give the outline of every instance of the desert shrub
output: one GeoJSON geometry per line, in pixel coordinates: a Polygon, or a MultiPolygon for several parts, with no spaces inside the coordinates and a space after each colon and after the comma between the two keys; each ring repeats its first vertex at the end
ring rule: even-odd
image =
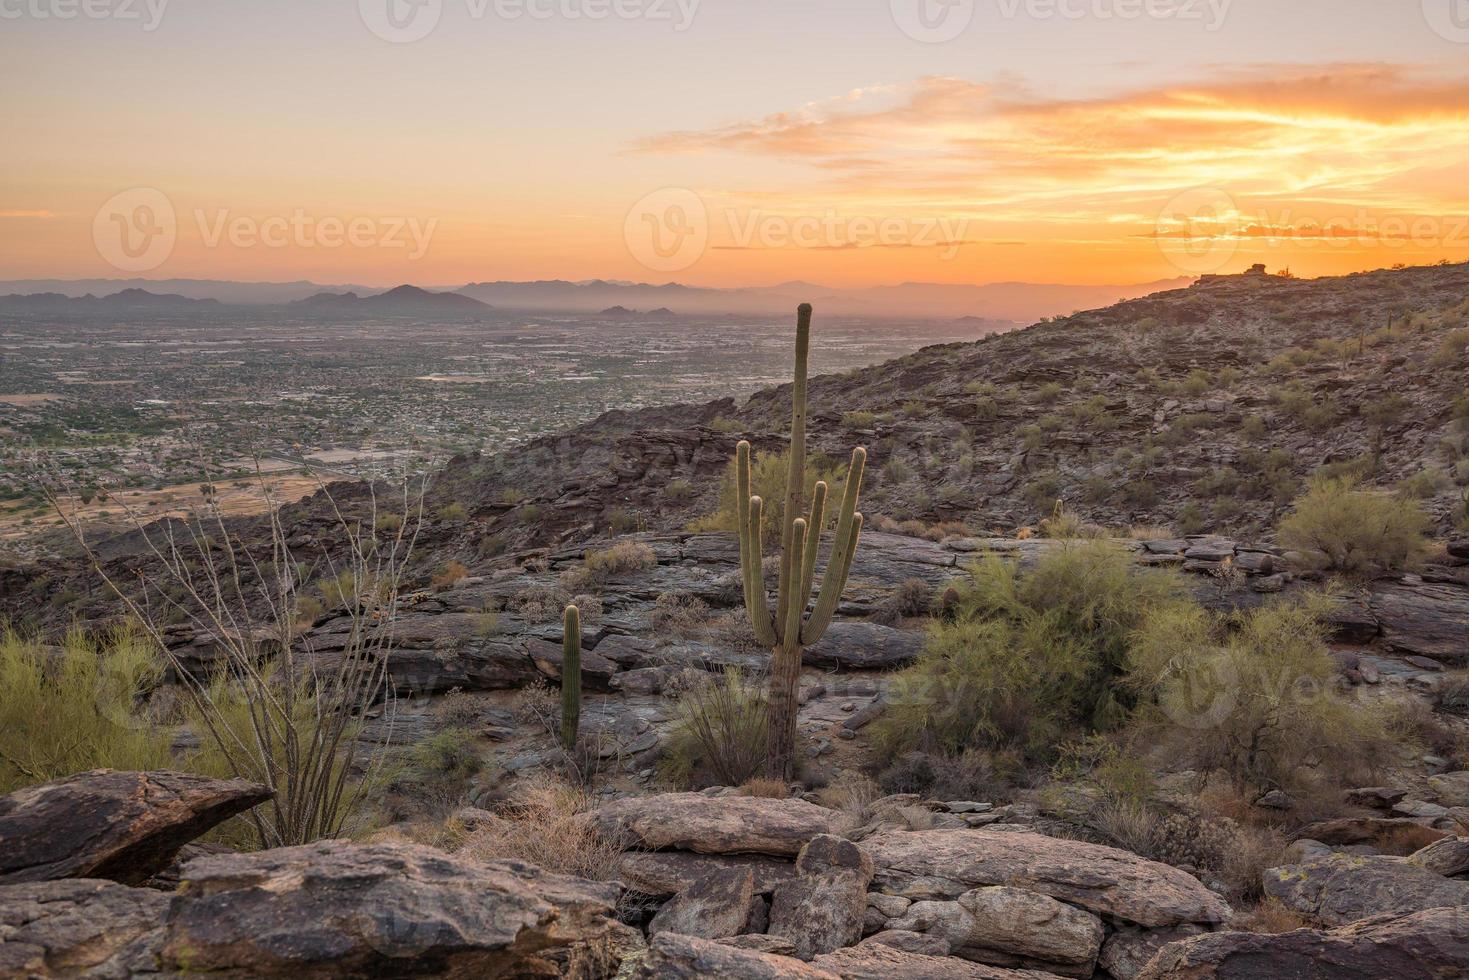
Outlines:
{"type": "Polygon", "coordinates": [[[749,797],[776,799],[787,799],[790,795],[790,787],[781,780],[757,777],[745,781],[739,788],[741,795],[749,797]]]}
{"type": "Polygon", "coordinates": [[[1064,392],[1063,386],[1057,382],[1048,382],[1037,389],[1034,395],[1034,400],[1039,403],[1045,404],[1049,404],[1058,400],[1064,392]]]}
{"type": "Polygon", "coordinates": [[[1240,909],[1235,916],[1231,918],[1229,925],[1232,930],[1268,935],[1274,935],[1309,927],[1312,923],[1303,916],[1273,897],[1268,897],[1248,908],[1240,909]]]}
{"type": "Polygon", "coordinates": [[[468,509],[460,502],[451,502],[441,506],[436,510],[435,515],[440,522],[457,522],[465,520],[468,515],[468,509]]]}
{"type": "Polygon", "coordinates": [[[571,593],[565,588],[559,585],[531,585],[511,597],[508,604],[511,610],[518,613],[528,623],[537,623],[557,621],[561,618],[566,605],[570,603],[571,593]]]}
{"type": "Polygon", "coordinates": [[[1434,358],[1434,363],[1438,365],[1444,365],[1452,363],[1461,357],[1469,347],[1469,329],[1459,329],[1453,331],[1444,338],[1438,351],[1434,358]]]}
{"type": "Polygon", "coordinates": [[[1432,499],[1447,481],[1442,473],[1436,470],[1426,469],[1397,482],[1395,490],[1399,497],[1412,500],[1432,499]]]}
{"type": "Polygon", "coordinates": [[[403,516],[392,512],[380,514],[374,521],[374,528],[379,532],[390,534],[396,534],[403,526],[403,516]]]}
{"type": "Polygon", "coordinates": [[[709,423],[709,428],[716,432],[732,435],[740,433],[744,431],[744,423],[737,419],[720,416],[709,423]]]}
{"type": "Polygon", "coordinates": [[[1023,487],[1022,495],[1029,506],[1038,511],[1049,512],[1054,508],[1063,490],[1063,486],[1060,476],[1055,473],[1046,473],[1038,475],[1023,487]]]}
{"type": "Polygon", "coordinates": [[[0,795],[25,786],[96,768],[139,770],[171,768],[168,741],[149,725],[142,713],[142,700],[159,680],[162,665],[149,642],[133,633],[121,632],[94,643],[78,631],[68,635],[58,650],[8,631],[0,638],[0,753],[0,795]]]}
{"type": "Polygon", "coordinates": [[[1051,515],[1040,522],[1039,529],[1042,537],[1056,539],[1074,539],[1086,536],[1087,526],[1078,514],[1065,508],[1063,502],[1056,499],[1051,515]]]}
{"type": "Polygon", "coordinates": [[[690,481],[684,478],[676,478],[665,485],[663,492],[665,499],[672,503],[684,503],[692,499],[695,494],[694,486],[690,481]]]}
{"type": "Polygon", "coordinates": [[[1181,601],[1183,586],[1178,576],[1160,570],[1136,570],[1127,554],[1104,541],[1067,544],[1040,558],[1032,572],[1022,573],[1016,563],[993,555],[970,567],[967,578],[956,583],[951,619],[933,624],[916,664],[895,676],[887,712],[873,725],[877,744],[890,755],[921,748],[953,753],[972,747],[1016,750],[1028,758],[1049,758],[1067,733],[1077,729],[1113,727],[1125,718],[1131,697],[1120,685],[1131,633],[1156,610],[1181,601]]]}
{"type": "Polygon", "coordinates": [[[1418,502],[1360,489],[1350,479],[1313,479],[1308,492],[1296,501],[1294,511],[1279,524],[1279,539],[1284,546],[1307,553],[1320,567],[1354,576],[1371,576],[1412,566],[1426,552],[1429,522],[1418,502]]]}
{"type": "MultiPolygon", "coordinates": [[[[789,450],[776,453],[754,453],[751,467],[751,493],[763,498],[762,531],[767,543],[778,541],[781,534],[790,457],[789,450]]],[[[821,454],[809,454],[804,469],[804,500],[809,501],[816,482],[824,480],[828,485],[828,515],[830,523],[834,523],[844,489],[846,467],[821,454]]],[[[692,523],[691,530],[703,532],[719,531],[733,533],[737,530],[736,465],[732,460],[726,471],[716,512],[692,523]]]]}
{"type": "Polygon", "coordinates": [[[1000,407],[998,401],[993,397],[979,397],[975,402],[976,418],[981,421],[992,421],[998,418],[1000,413],[1000,407]]]}
{"type": "Polygon", "coordinates": [[[563,591],[595,590],[616,575],[645,570],[657,566],[657,555],[649,545],[641,541],[626,539],[617,542],[608,548],[586,552],[583,565],[565,570],[558,578],[563,591]]]}
{"type": "Polygon", "coordinates": [[[991,801],[1005,793],[1014,780],[1020,776],[1024,766],[1013,755],[997,759],[989,753],[977,748],[954,753],[915,751],[904,752],[893,758],[877,775],[877,784],[885,794],[916,793],[932,798],[947,800],[991,801]]]}
{"type": "Polygon", "coordinates": [[[1469,670],[1456,670],[1443,675],[1435,692],[1435,702],[1440,711],[1462,717],[1469,717],[1469,670]]]}
{"type": "Polygon", "coordinates": [[[1387,731],[1379,714],[1338,693],[1333,684],[1337,669],[1329,651],[1324,620],[1332,601],[1318,595],[1298,601],[1280,600],[1249,610],[1221,616],[1195,604],[1176,604],[1143,622],[1135,633],[1129,653],[1129,682],[1144,700],[1147,716],[1178,734],[1179,750],[1201,771],[1223,773],[1236,787],[1260,789],[1299,787],[1313,768],[1333,759],[1371,759],[1387,742],[1387,731]]]}
{"type": "Polygon", "coordinates": [[[932,603],[934,590],[925,580],[917,578],[910,578],[901,583],[893,592],[878,604],[872,616],[873,621],[886,625],[891,625],[908,616],[915,616],[927,613],[932,603]]]}
{"type": "Polygon", "coordinates": [[[430,580],[430,588],[437,590],[447,589],[467,578],[469,574],[468,568],[459,561],[449,561],[430,580]]]}
{"type": "Polygon", "coordinates": [[[686,637],[700,631],[710,620],[710,609],[707,603],[697,597],[683,593],[662,593],[656,599],[650,614],[650,625],[661,634],[686,637]]]}
{"type": "Polygon", "coordinates": [[[442,812],[463,802],[471,779],[483,770],[483,761],[478,751],[476,734],[468,728],[450,726],[414,744],[408,751],[406,766],[394,781],[394,790],[415,802],[415,806],[434,812],[442,812]]]}
{"type": "Polygon", "coordinates": [[[725,786],[738,786],[762,772],[766,760],[767,708],[765,688],[758,678],[750,677],[734,668],[704,676],[680,694],[676,721],[665,742],[665,754],[661,762],[665,777],[677,785],[686,786],[713,781],[725,786]]]}
{"type": "Polygon", "coordinates": [[[626,840],[602,832],[596,823],[581,816],[596,806],[598,802],[582,789],[553,779],[541,778],[519,788],[513,798],[494,813],[479,817],[456,851],[476,861],[513,860],[526,862],[552,872],[601,881],[617,879],[626,840]]]}
{"type": "Polygon", "coordinates": [[[1252,415],[1245,418],[1241,426],[1241,436],[1250,441],[1258,441],[1266,437],[1267,429],[1264,421],[1260,416],[1252,415]]]}
{"type": "Polygon", "coordinates": [[[843,413],[842,422],[850,427],[862,429],[869,428],[875,424],[878,418],[876,413],[864,410],[854,410],[843,413]]]}

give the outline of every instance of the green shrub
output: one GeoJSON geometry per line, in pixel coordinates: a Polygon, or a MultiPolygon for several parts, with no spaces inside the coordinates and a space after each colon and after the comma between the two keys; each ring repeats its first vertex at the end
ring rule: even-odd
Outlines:
{"type": "Polygon", "coordinates": [[[1063,386],[1057,382],[1048,382],[1036,390],[1034,398],[1038,403],[1047,404],[1052,403],[1058,400],[1064,392],[1063,386]]]}
{"type": "Polygon", "coordinates": [[[406,768],[395,782],[398,790],[413,797],[417,804],[431,811],[443,811],[463,802],[471,779],[483,770],[483,761],[478,750],[476,732],[464,727],[452,727],[440,731],[414,744],[408,752],[406,768]]]}
{"type": "Polygon", "coordinates": [[[1266,424],[1260,416],[1252,415],[1245,419],[1240,429],[1242,437],[1253,442],[1265,438],[1267,431],[1266,424]]]}
{"type": "Polygon", "coordinates": [[[1043,556],[1030,573],[1021,573],[1017,564],[993,555],[970,567],[967,578],[955,584],[951,620],[933,624],[916,664],[894,677],[888,710],[873,726],[879,748],[891,754],[919,749],[953,753],[975,747],[1017,750],[1029,759],[1047,758],[1066,734],[1077,728],[1110,728],[1125,719],[1131,698],[1120,686],[1131,632],[1156,610],[1181,600],[1183,584],[1172,572],[1134,569],[1129,555],[1105,541],[1066,544],[1043,556]]]}
{"type": "Polygon", "coordinates": [[[1294,511],[1281,522],[1278,536],[1283,546],[1306,553],[1321,567],[1353,576],[1369,576],[1403,569],[1414,565],[1427,549],[1430,522],[1417,502],[1357,488],[1351,479],[1314,479],[1307,493],[1296,501],[1294,511]]]}
{"type": "MultiPolygon", "coordinates": [[[[762,523],[764,537],[767,543],[778,541],[781,533],[789,466],[789,450],[776,453],[757,453],[753,455],[751,471],[751,493],[763,498],[762,523]]],[[[690,525],[691,530],[703,532],[718,531],[734,533],[737,525],[736,470],[733,460],[728,466],[715,513],[695,521],[690,525]]],[[[816,482],[824,480],[828,485],[828,501],[840,501],[844,492],[846,467],[821,454],[809,454],[805,466],[805,500],[809,501],[816,482]]],[[[834,523],[838,509],[835,505],[827,507],[830,521],[834,523]]]]}
{"type": "Polygon", "coordinates": [[[465,520],[468,515],[467,509],[462,503],[452,502],[439,507],[436,512],[437,519],[442,522],[457,522],[465,520]]]}
{"type": "Polygon", "coordinates": [[[150,643],[135,634],[119,633],[95,644],[76,631],[67,637],[58,651],[9,631],[0,640],[0,770],[0,794],[90,769],[148,770],[170,768],[169,739],[160,735],[140,714],[140,701],[158,681],[162,669],[150,643]]]}
{"type": "Polygon", "coordinates": [[[1337,670],[1327,643],[1329,632],[1323,623],[1331,601],[1315,595],[1302,601],[1279,601],[1225,617],[1195,605],[1176,605],[1142,623],[1129,652],[1129,681],[1156,719],[1176,730],[1191,764],[1207,772],[1221,771],[1242,788],[1300,787],[1313,767],[1336,760],[1371,758],[1387,741],[1380,715],[1337,693],[1333,683],[1337,670]]]}
{"type": "Polygon", "coordinates": [[[732,668],[721,673],[704,674],[679,696],[676,721],[666,738],[660,766],[666,779],[681,787],[717,784],[737,787],[763,771],[766,759],[767,709],[766,688],[759,678],[746,677],[741,671],[732,668]]]}
{"type": "Polygon", "coordinates": [[[878,416],[874,412],[862,410],[847,411],[842,417],[844,423],[849,427],[863,429],[870,428],[876,423],[878,416]]]}
{"type": "Polygon", "coordinates": [[[724,434],[737,434],[744,431],[744,423],[737,419],[720,416],[715,419],[709,424],[709,428],[716,432],[724,434]]]}

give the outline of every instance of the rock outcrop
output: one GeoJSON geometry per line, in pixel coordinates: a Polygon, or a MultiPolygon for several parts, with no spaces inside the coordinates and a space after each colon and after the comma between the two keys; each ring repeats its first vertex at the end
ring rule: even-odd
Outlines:
{"type": "Polygon", "coordinates": [[[1229,907],[1188,873],[1114,848],[1028,833],[975,830],[888,832],[863,840],[862,845],[875,862],[874,889],[916,900],[952,900],[980,886],[1006,885],[1045,895],[1106,917],[1150,927],[1165,927],[1187,922],[1220,923],[1228,919],[1229,907]]]}
{"type": "Polygon", "coordinates": [[[1140,974],[1138,980],[1386,980],[1441,980],[1469,976],[1469,930],[1463,908],[1433,908],[1404,917],[1379,917],[1323,932],[1305,929],[1274,935],[1237,932],[1215,933],[1177,942],[1163,948],[1140,974]]]}
{"type": "Polygon", "coordinates": [[[1271,869],[1264,874],[1264,891],[1302,915],[1333,927],[1384,914],[1404,915],[1435,907],[1469,905],[1469,882],[1450,879],[1397,857],[1333,854],[1295,865],[1271,869]]]}
{"type": "Polygon", "coordinates": [[[757,854],[795,856],[813,837],[834,832],[838,817],[836,812],[801,800],[730,796],[714,797],[696,793],[679,793],[642,797],[631,797],[613,801],[585,815],[605,836],[629,839],[633,846],[654,850],[673,849],[706,854],[757,854]]]}
{"type": "Polygon", "coordinates": [[[127,772],[97,770],[22,789],[0,799],[0,884],[71,878],[98,878],[139,885],[170,866],[181,847],[222,822],[271,798],[268,788],[242,780],[221,780],[174,772],[127,772]]]}
{"type": "Polygon", "coordinates": [[[873,875],[873,860],[856,844],[838,837],[823,835],[814,838],[802,849],[796,863],[796,877],[775,889],[770,912],[769,933],[789,940],[795,945],[797,957],[807,959],[854,944],[860,939],[867,906],[867,890],[873,875]]]}
{"type": "Polygon", "coordinates": [[[662,906],[649,924],[648,931],[651,936],[666,932],[707,939],[717,939],[739,935],[750,917],[754,882],[750,869],[716,869],[693,881],[662,906]]]}
{"type": "Polygon", "coordinates": [[[38,978],[81,976],[100,978],[126,978],[154,971],[163,937],[162,924],[171,899],[166,893],[94,879],[71,879],[0,886],[0,976],[38,978]]]}

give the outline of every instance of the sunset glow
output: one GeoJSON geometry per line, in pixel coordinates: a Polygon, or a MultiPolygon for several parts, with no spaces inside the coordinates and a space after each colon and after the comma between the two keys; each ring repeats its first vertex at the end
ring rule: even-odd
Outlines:
{"type": "Polygon", "coordinates": [[[1437,34],[1417,3],[1298,2],[1288,14],[1261,0],[1228,3],[1216,31],[1204,23],[1029,19],[980,4],[964,34],[938,45],[905,37],[887,3],[714,3],[693,4],[690,22],[553,17],[498,20],[448,2],[434,31],[408,44],[379,38],[353,4],[203,3],[165,7],[155,29],[120,21],[23,17],[0,20],[10,101],[0,198],[0,271],[6,278],[144,276],[457,285],[471,280],[597,277],[731,286],[805,279],[840,285],[989,281],[1140,282],[1265,263],[1307,276],[1469,257],[1469,45],[1437,34]],[[156,267],[128,271],[98,249],[93,234],[103,204],[137,188],[159,192],[173,211],[177,237],[156,267]],[[822,6],[850,32],[850,45],[823,46],[814,10],[822,6]],[[232,62],[212,64],[211,48],[229,41],[232,62]],[[662,230],[667,247],[628,240],[662,230]],[[1353,21],[1350,38],[1329,29],[1335,19],[1353,21]]]}

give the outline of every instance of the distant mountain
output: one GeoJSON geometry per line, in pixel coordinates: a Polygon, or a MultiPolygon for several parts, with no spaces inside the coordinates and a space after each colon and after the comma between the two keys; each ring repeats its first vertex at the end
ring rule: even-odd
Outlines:
{"type": "Polygon", "coordinates": [[[784,315],[802,301],[816,304],[819,312],[836,315],[890,318],[947,319],[965,315],[1012,325],[1099,307],[1169,289],[1181,288],[1193,281],[1187,277],[1150,283],[1102,286],[1051,284],[1005,283],[982,285],[915,283],[845,290],[797,281],[766,287],[716,289],[671,283],[660,285],[591,281],[484,282],[467,284],[460,292],[504,309],[571,312],[596,312],[618,307],[631,310],[654,307],[671,307],[688,314],[784,315]]]}
{"type": "Polygon", "coordinates": [[[0,311],[16,313],[55,313],[59,314],[191,311],[223,309],[222,304],[213,299],[197,299],[175,294],[157,294],[134,287],[101,297],[90,294],[74,297],[55,292],[0,295],[0,311]]]}
{"type": "Polygon", "coordinates": [[[150,291],[156,294],[167,293],[194,299],[213,299],[225,304],[254,305],[269,305],[289,303],[323,292],[356,292],[361,295],[372,295],[384,291],[379,288],[347,284],[321,284],[305,281],[273,283],[186,279],[149,280],[136,279],[86,279],[78,280],[40,279],[0,282],[0,293],[54,293],[77,298],[90,294],[101,296],[132,288],[150,291]]]}
{"type": "Polygon", "coordinates": [[[614,317],[628,317],[636,315],[637,311],[628,309],[625,307],[618,305],[600,311],[600,315],[614,317]]]}
{"type": "Polygon", "coordinates": [[[340,293],[323,293],[289,304],[290,308],[324,314],[349,314],[462,315],[488,312],[492,307],[478,300],[459,293],[433,292],[411,285],[403,285],[383,293],[364,297],[354,292],[340,293]]]}

